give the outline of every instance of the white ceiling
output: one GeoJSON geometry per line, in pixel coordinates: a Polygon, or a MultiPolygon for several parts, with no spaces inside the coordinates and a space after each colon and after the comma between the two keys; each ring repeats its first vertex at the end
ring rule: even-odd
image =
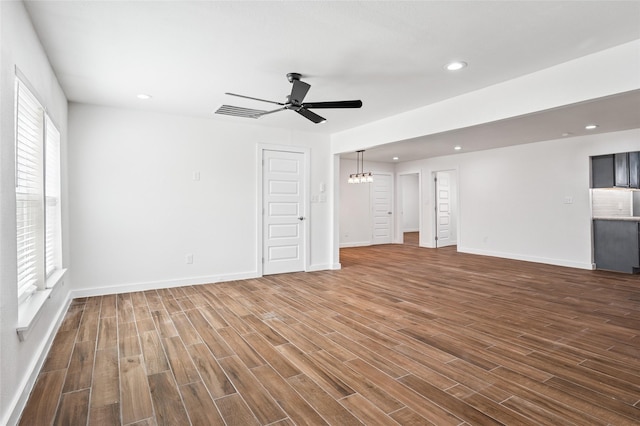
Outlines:
{"type": "MultiPolygon", "coordinates": [[[[366,161],[387,162],[401,162],[490,149],[529,143],[640,128],[640,90],[620,94],[570,105],[563,107],[489,123],[387,144],[366,150],[364,154],[366,161]],[[588,130],[584,127],[588,124],[598,124],[597,129],[588,130]],[[462,149],[455,150],[456,145],[462,149]]],[[[356,159],[356,153],[341,154],[341,158],[356,159]]]]}
{"type": "MultiPolygon", "coordinates": [[[[27,9],[65,93],[70,101],[155,111],[314,132],[333,133],[469,92],[640,38],[640,2],[636,1],[330,1],[25,1],[27,9]],[[315,110],[329,120],[318,126],[290,111],[265,116],[257,120],[211,114],[223,103],[259,109],[271,109],[269,104],[226,96],[225,91],[283,102],[291,87],[285,76],[287,72],[299,72],[312,87],[305,101],[362,99],[363,107],[358,110],[315,110]],[[451,60],[465,60],[470,66],[458,72],[447,72],[442,67],[451,60]],[[140,92],[154,96],[146,101],[135,98],[140,92]]],[[[443,141],[459,140],[469,128],[448,134],[431,136],[429,148],[412,146],[402,157],[434,152],[443,141]]],[[[522,132],[522,128],[510,129],[510,121],[497,123],[498,129],[523,135],[511,144],[549,136],[522,132]]],[[[553,123],[556,110],[530,116],[533,129],[544,128],[544,119],[553,123]]],[[[596,103],[588,103],[575,111],[582,114],[596,103]]],[[[621,105],[637,102],[639,94],[635,93],[635,101],[624,98],[621,105]]],[[[619,106],[609,98],[607,108],[602,112],[619,106]]],[[[492,132],[492,126],[472,129],[492,132]]],[[[638,119],[631,127],[640,127],[638,119]]]]}

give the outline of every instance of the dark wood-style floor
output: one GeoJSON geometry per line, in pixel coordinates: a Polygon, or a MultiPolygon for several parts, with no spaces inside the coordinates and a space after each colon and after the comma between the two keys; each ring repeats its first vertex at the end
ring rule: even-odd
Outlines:
{"type": "Polygon", "coordinates": [[[404,233],[403,234],[403,243],[406,245],[415,246],[419,246],[419,232],[406,232],[404,233]]]}
{"type": "Polygon", "coordinates": [[[457,253],[454,248],[426,249],[401,244],[341,250],[342,270],[280,275],[242,281],[73,300],[21,418],[23,425],[205,425],[378,424],[491,425],[637,425],[640,421],[640,277],[557,267],[457,253]]]}

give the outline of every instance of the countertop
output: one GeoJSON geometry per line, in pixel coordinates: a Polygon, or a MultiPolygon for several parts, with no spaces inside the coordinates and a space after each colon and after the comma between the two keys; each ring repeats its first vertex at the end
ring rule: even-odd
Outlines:
{"type": "Polygon", "coordinates": [[[627,217],[623,216],[601,216],[599,217],[593,217],[593,220],[608,220],[627,221],[631,221],[640,222],[640,216],[631,216],[627,217]]]}

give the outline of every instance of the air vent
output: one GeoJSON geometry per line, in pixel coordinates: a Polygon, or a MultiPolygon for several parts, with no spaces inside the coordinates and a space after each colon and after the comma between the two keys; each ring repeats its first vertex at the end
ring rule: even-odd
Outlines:
{"type": "Polygon", "coordinates": [[[252,118],[258,118],[259,115],[267,111],[227,105],[223,105],[215,111],[215,114],[219,114],[239,117],[252,118]]]}

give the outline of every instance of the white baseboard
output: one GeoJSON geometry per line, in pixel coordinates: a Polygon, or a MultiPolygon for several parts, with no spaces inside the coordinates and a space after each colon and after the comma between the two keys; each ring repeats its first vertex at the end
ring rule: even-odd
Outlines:
{"type": "Polygon", "coordinates": [[[498,252],[458,246],[458,251],[465,253],[489,256],[530,262],[547,264],[551,265],[590,270],[594,269],[593,264],[590,262],[586,263],[573,261],[562,259],[549,258],[516,254],[503,252],[498,252]]]}
{"type": "Polygon", "coordinates": [[[259,277],[256,271],[249,272],[201,277],[195,277],[171,280],[123,284],[85,289],[76,289],[72,291],[72,298],[87,297],[134,292],[158,289],[169,288],[216,283],[247,279],[251,279],[259,277]]]}
{"type": "Polygon", "coordinates": [[[409,228],[407,229],[403,229],[403,231],[404,233],[409,232],[419,232],[419,228],[409,228]]]}
{"type": "Polygon", "coordinates": [[[331,264],[314,264],[316,265],[311,265],[307,268],[306,272],[312,272],[325,270],[329,270],[333,269],[331,264]]]}
{"type": "Polygon", "coordinates": [[[354,242],[340,243],[340,248],[359,247],[368,246],[372,245],[370,241],[365,241],[363,242],[354,242]]]}
{"type": "Polygon", "coordinates": [[[72,301],[71,293],[69,290],[67,294],[51,322],[45,337],[37,350],[38,356],[27,369],[29,373],[25,376],[9,406],[8,412],[8,418],[0,419],[0,424],[7,425],[17,425],[21,415],[24,409],[48,354],[56,334],[72,301]]]}

